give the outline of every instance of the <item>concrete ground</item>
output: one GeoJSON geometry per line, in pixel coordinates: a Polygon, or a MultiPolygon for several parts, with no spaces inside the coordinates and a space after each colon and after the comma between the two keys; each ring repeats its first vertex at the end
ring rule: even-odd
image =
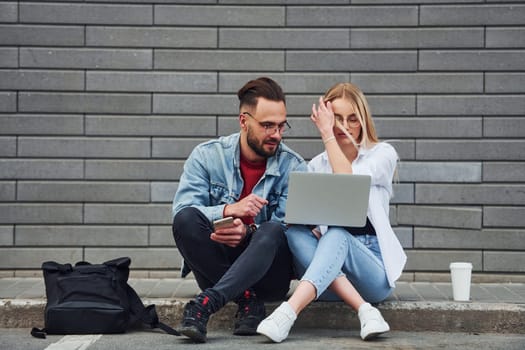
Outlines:
{"type": "MultiPolygon", "coordinates": [[[[398,332],[472,333],[472,342],[483,334],[506,334],[525,335],[525,284],[519,283],[495,284],[491,283],[473,283],[471,290],[471,302],[456,302],[452,300],[452,291],[450,283],[432,282],[398,282],[394,294],[378,306],[393,331],[389,338],[397,339],[398,332]]],[[[19,328],[44,327],[43,312],[45,305],[45,290],[42,278],[0,278],[0,328],[19,328]]],[[[199,291],[193,279],[168,278],[160,279],[140,279],[136,278],[129,281],[141,297],[145,304],[155,304],[161,321],[176,327],[180,321],[184,304],[199,291]]],[[[330,340],[332,331],[334,339],[344,338],[343,343],[354,337],[343,332],[354,332],[360,327],[355,312],[341,302],[314,302],[299,317],[294,327],[295,332],[308,334],[320,326],[330,331],[323,336],[330,340]],[[340,330],[344,336],[336,336],[340,330]]],[[[230,302],[226,307],[212,317],[209,324],[209,332],[231,332],[236,305],[230,302]]],[[[266,311],[271,312],[279,303],[268,303],[266,311]]],[[[433,333],[429,333],[429,339],[433,339],[433,333]]],[[[178,345],[182,340],[176,340],[178,345]]]]}
{"type": "Polygon", "coordinates": [[[297,329],[293,329],[288,339],[278,344],[268,342],[264,336],[238,337],[224,330],[208,332],[208,342],[204,344],[195,344],[182,337],[176,337],[162,333],[154,332],[134,332],[116,335],[61,336],[57,335],[49,336],[45,339],[32,338],[29,334],[29,329],[19,328],[17,329],[0,329],[0,349],[27,350],[67,350],[71,349],[94,350],[114,350],[118,349],[149,350],[153,349],[158,350],[198,350],[202,349],[219,350],[251,349],[258,350],[293,350],[297,349],[308,350],[328,349],[332,350],[347,349],[462,349],[470,350],[489,349],[523,350],[525,346],[525,334],[464,333],[422,332],[413,332],[393,331],[373,341],[364,342],[359,337],[357,330],[297,329]]]}

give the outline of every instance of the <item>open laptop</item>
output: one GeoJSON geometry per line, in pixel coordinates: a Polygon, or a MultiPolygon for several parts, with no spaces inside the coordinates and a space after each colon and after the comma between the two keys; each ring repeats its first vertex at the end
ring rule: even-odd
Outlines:
{"type": "Polygon", "coordinates": [[[367,175],[291,172],[289,179],[288,197],[285,214],[285,222],[292,224],[303,224],[362,227],[366,224],[371,178],[367,175]]]}

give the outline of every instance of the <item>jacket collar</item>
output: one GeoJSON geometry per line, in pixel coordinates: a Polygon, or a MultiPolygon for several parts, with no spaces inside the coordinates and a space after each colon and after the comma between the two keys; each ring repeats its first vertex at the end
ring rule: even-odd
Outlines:
{"type": "MultiPolygon", "coordinates": [[[[274,156],[268,158],[266,166],[265,175],[269,175],[277,177],[281,175],[279,168],[279,158],[281,154],[283,145],[282,144],[282,140],[274,156]]],[[[235,147],[234,154],[235,155],[234,160],[234,165],[236,168],[240,168],[240,133],[235,133],[237,134],[232,134],[231,141],[231,145],[235,147]]]]}

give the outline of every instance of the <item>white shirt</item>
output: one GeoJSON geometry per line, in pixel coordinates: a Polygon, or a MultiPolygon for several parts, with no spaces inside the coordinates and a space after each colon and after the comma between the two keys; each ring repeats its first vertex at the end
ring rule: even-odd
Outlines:
{"type": "MultiPolygon", "coordinates": [[[[391,227],[389,219],[389,201],[393,194],[392,185],[392,180],[398,159],[398,155],[393,147],[387,143],[382,142],[375,145],[369,149],[360,148],[358,155],[352,163],[353,174],[367,175],[371,176],[371,187],[367,215],[375,229],[388,280],[391,287],[395,287],[395,282],[400,276],[405,265],[407,257],[397,237],[391,227]]],[[[308,165],[309,172],[332,173],[332,169],[326,151],[311,159],[308,165]]]]}

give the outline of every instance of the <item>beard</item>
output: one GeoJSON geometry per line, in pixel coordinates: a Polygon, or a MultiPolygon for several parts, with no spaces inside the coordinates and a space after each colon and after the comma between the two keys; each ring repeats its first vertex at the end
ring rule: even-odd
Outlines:
{"type": "Polygon", "coordinates": [[[275,155],[276,152],[280,143],[280,140],[275,138],[266,138],[261,141],[256,138],[250,127],[248,127],[247,134],[247,143],[250,148],[259,156],[266,158],[268,158],[275,155]],[[264,148],[265,142],[270,142],[275,143],[275,147],[273,149],[267,150],[264,148]]]}

